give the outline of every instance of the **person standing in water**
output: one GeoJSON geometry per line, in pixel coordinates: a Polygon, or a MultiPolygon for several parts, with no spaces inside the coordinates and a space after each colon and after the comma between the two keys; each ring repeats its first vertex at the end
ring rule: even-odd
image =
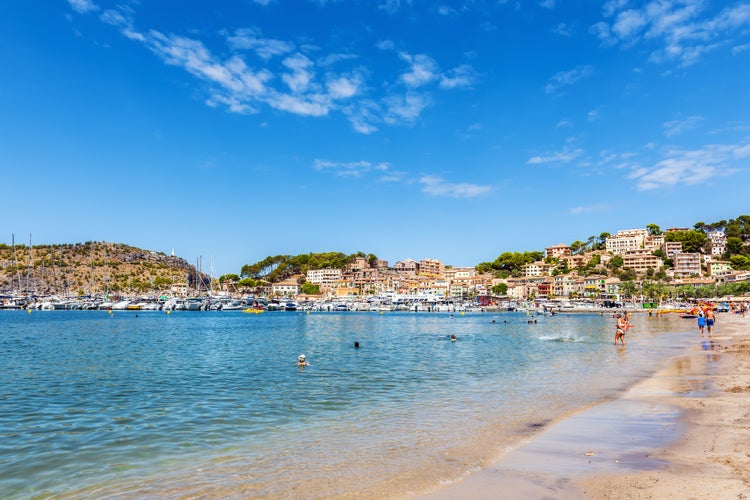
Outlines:
{"type": "Polygon", "coordinates": [[[702,310],[698,312],[698,317],[697,321],[699,330],[699,334],[702,338],[704,331],[706,324],[706,318],[702,310]]]}
{"type": "Polygon", "coordinates": [[[614,342],[616,346],[619,339],[621,343],[623,347],[625,344],[624,340],[625,336],[625,332],[627,328],[628,324],[627,320],[622,313],[618,313],[616,316],[617,320],[616,321],[616,330],[614,342]]]}
{"type": "Polygon", "coordinates": [[[708,308],[705,313],[707,331],[709,336],[711,336],[715,322],[715,314],[712,308],[708,308]]]}

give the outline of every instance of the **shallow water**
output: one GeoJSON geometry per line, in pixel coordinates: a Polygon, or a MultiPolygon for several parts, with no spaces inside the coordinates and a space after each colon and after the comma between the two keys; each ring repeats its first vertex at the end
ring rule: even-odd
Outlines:
{"type": "Polygon", "coordinates": [[[596,314],[544,316],[529,324],[530,316],[518,313],[445,314],[441,313],[272,313],[249,315],[238,312],[141,312],[67,311],[1,311],[0,316],[0,491],[3,497],[57,496],[84,497],[181,496],[318,498],[335,496],[392,497],[407,495],[461,476],[497,457],[565,412],[620,393],[636,380],[656,371],[663,359],[677,354],[693,341],[692,322],[636,315],[624,349],[613,347],[613,318],[596,314]],[[305,353],[311,366],[297,368],[296,357],[305,353]]]}

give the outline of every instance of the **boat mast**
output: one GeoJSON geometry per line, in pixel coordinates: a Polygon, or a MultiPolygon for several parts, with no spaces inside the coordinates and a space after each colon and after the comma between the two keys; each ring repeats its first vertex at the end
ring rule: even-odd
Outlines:
{"type": "Polygon", "coordinates": [[[32,247],[31,234],[30,232],[29,238],[29,242],[28,257],[27,261],[28,261],[26,277],[26,292],[28,293],[30,290],[30,279],[31,257],[31,249],[32,247]]]}

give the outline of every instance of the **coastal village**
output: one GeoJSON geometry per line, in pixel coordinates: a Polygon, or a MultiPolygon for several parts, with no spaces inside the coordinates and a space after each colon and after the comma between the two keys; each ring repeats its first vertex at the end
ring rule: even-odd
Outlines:
{"type": "Polygon", "coordinates": [[[603,233],[584,242],[551,245],[542,252],[504,253],[494,262],[468,267],[454,267],[434,258],[406,259],[393,263],[362,253],[345,257],[345,265],[310,268],[275,280],[253,279],[232,274],[216,278],[202,271],[202,258],[194,267],[181,258],[110,243],[32,247],[32,253],[5,245],[0,254],[0,288],[2,307],[95,308],[117,305],[121,308],[181,308],[190,297],[195,309],[240,309],[246,306],[297,310],[298,302],[307,308],[350,310],[381,308],[409,310],[456,310],[456,305],[466,308],[514,307],[529,301],[556,301],[557,305],[583,303],[609,306],[697,298],[746,292],[750,285],[750,272],[745,264],[748,257],[740,254],[728,259],[728,244],[732,245],[734,255],[748,243],[744,238],[727,237],[725,231],[708,227],[661,229],[652,224],[644,228],[619,230],[616,234],[603,233]],[[77,255],[77,266],[71,266],[71,255],[77,255]]]}

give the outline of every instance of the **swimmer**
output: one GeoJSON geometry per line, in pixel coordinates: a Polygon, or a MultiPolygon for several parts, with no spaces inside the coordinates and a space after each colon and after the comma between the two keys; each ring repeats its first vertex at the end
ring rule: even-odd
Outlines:
{"type": "Polygon", "coordinates": [[[301,367],[305,366],[309,366],[309,364],[306,360],[306,356],[304,354],[300,354],[298,357],[298,360],[297,365],[301,367]]]}
{"type": "Polygon", "coordinates": [[[453,342],[455,342],[457,339],[455,334],[452,334],[450,340],[453,342]]]}
{"type": "Polygon", "coordinates": [[[355,341],[354,344],[354,348],[357,349],[361,346],[360,345],[358,341],[355,341]]]}

